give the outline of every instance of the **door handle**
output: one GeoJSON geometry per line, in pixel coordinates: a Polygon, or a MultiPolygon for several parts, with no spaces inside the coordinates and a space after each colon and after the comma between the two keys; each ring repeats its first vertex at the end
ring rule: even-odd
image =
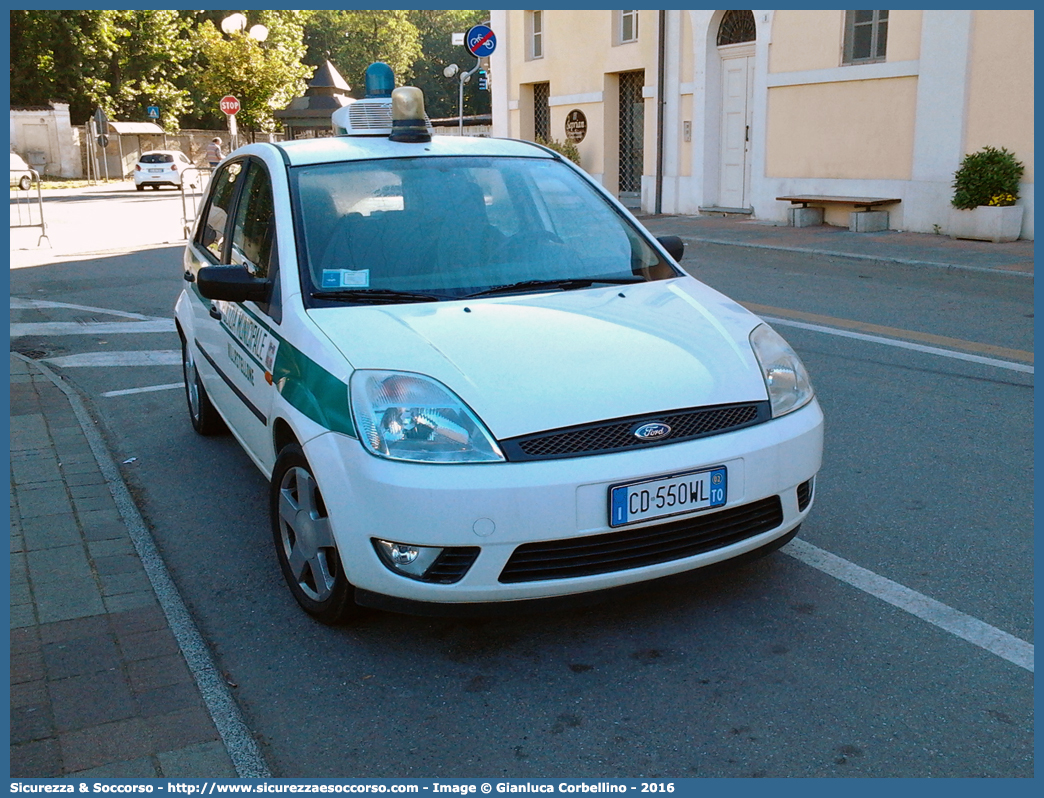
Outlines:
{"type": "Polygon", "coordinates": [[[222,316],[222,312],[214,305],[212,304],[209,310],[209,315],[213,318],[217,320],[221,320],[222,316]]]}

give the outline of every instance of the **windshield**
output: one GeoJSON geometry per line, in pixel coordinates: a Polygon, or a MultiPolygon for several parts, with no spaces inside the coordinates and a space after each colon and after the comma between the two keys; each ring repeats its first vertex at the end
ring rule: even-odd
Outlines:
{"type": "Polygon", "coordinates": [[[298,167],[294,174],[301,258],[309,285],[302,286],[308,296],[355,301],[366,296],[387,300],[403,291],[402,301],[449,299],[483,293],[580,288],[604,282],[632,282],[672,277],[678,274],[598,192],[564,164],[546,159],[469,157],[432,157],[377,160],[298,167]]]}
{"type": "Polygon", "coordinates": [[[174,158],[172,155],[163,153],[146,153],[141,156],[140,162],[143,163],[151,164],[174,163],[174,158]]]}

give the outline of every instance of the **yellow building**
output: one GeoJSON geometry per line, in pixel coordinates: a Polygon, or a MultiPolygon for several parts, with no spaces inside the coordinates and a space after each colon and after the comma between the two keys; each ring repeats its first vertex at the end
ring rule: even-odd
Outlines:
{"type": "MultiPolygon", "coordinates": [[[[936,10],[850,11],[810,10],[725,11],[691,10],[655,11],[535,10],[490,12],[498,46],[491,59],[493,135],[577,141],[583,168],[628,204],[650,212],[689,214],[732,212],[785,223],[791,204],[776,197],[796,195],[896,198],[902,201],[887,207],[889,228],[925,232],[947,232],[953,176],[963,156],[987,145],[1009,149],[1026,165],[1018,203],[1025,208],[1022,236],[1033,238],[1034,107],[1033,10],[936,10]]],[[[825,221],[846,226],[852,206],[830,205],[825,221]]]]}

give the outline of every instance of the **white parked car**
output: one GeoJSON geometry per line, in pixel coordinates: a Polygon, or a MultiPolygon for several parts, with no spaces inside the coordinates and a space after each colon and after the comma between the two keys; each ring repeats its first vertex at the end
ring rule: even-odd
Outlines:
{"type": "Polygon", "coordinates": [[[10,186],[17,186],[22,190],[27,191],[31,188],[33,177],[30,168],[24,159],[16,153],[10,152],[10,186]]]}
{"type": "Polygon", "coordinates": [[[189,411],[194,429],[206,435],[228,428],[271,483],[270,514],[275,552],[293,596],[308,613],[325,622],[345,621],[360,605],[416,613],[477,612],[497,603],[533,604],[631,586],[765,553],[789,541],[809,512],[821,459],[823,418],[802,361],[776,332],[741,306],[681,271],[679,239],[655,239],[612,197],[576,167],[549,150],[524,141],[427,135],[415,88],[392,95],[405,117],[390,128],[389,100],[382,101],[388,121],[359,130],[335,113],[336,137],[242,147],[216,169],[184,260],[186,284],[176,306],[189,411]]]}
{"type": "MultiPolygon", "coordinates": [[[[133,176],[136,189],[142,192],[147,185],[157,190],[161,185],[167,185],[179,188],[188,170],[195,168],[189,158],[181,151],[173,150],[156,150],[143,153],[136,164],[133,176]]],[[[191,182],[195,172],[188,177],[191,182]]]]}

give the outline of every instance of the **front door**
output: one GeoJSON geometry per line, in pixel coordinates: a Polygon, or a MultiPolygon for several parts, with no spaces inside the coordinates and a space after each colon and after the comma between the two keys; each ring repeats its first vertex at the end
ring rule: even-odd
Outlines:
{"type": "Polygon", "coordinates": [[[722,59],[719,195],[718,206],[725,208],[747,209],[749,203],[750,165],[749,161],[754,58],[751,47],[742,45],[737,48],[719,48],[722,59]]]}
{"type": "MultiPolygon", "coordinates": [[[[274,392],[271,371],[279,345],[279,293],[275,292],[270,302],[262,303],[199,299],[194,305],[194,326],[197,367],[212,401],[228,419],[245,448],[260,462],[271,463],[271,436],[268,423],[274,392]]],[[[194,242],[195,258],[201,265],[222,264],[241,266],[256,277],[276,280],[274,204],[269,174],[259,160],[248,158],[225,163],[214,176],[215,187],[198,240],[194,242]]]]}

